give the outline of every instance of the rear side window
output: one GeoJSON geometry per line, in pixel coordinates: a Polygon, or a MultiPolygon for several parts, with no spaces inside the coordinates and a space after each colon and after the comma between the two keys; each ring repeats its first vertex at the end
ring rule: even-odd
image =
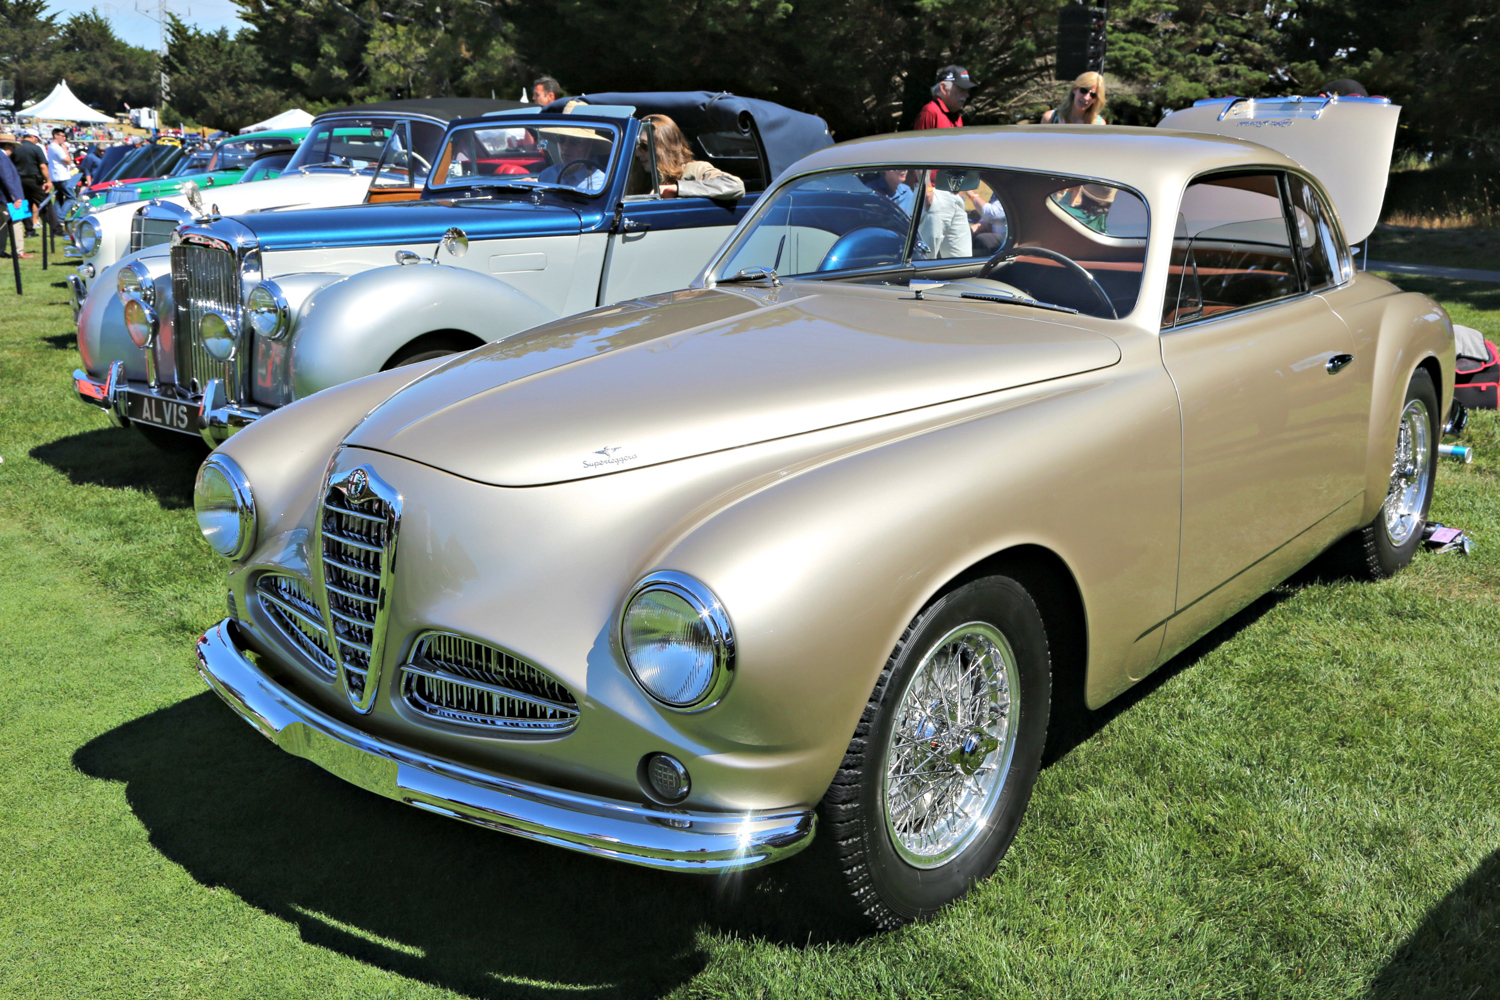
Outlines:
{"type": "Polygon", "coordinates": [[[1307,273],[1308,287],[1314,291],[1339,284],[1352,275],[1346,253],[1342,251],[1329,209],[1312,185],[1302,178],[1294,175],[1288,177],[1295,225],[1307,273]]]}
{"type": "Polygon", "coordinates": [[[1208,177],[1191,184],[1184,194],[1177,223],[1162,324],[1164,328],[1264,304],[1295,295],[1301,291],[1297,258],[1289,233],[1278,174],[1268,173],[1208,177]]]}

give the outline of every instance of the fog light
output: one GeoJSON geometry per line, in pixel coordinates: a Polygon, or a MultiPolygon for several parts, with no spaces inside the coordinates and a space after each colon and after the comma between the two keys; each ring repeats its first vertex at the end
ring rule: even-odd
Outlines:
{"type": "Polygon", "coordinates": [[[78,267],[78,271],[88,280],[93,280],[96,275],[96,271],[95,266],[91,263],[86,263],[78,267]]]}
{"type": "Polygon", "coordinates": [[[221,362],[230,362],[233,358],[236,346],[233,326],[229,320],[219,312],[210,310],[204,313],[200,321],[201,340],[205,351],[215,360],[221,362]]]}
{"type": "Polygon", "coordinates": [[[689,774],[684,765],[672,756],[664,753],[652,753],[642,759],[640,770],[647,793],[666,803],[680,802],[688,795],[691,785],[689,774]]]}

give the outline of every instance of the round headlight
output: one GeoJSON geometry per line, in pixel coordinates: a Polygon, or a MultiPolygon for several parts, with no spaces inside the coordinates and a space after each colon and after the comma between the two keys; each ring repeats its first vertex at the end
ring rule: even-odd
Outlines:
{"type": "Polygon", "coordinates": [[[677,572],[657,572],[643,580],[627,602],[621,621],[621,638],[626,660],[635,678],[652,697],[675,709],[703,709],[718,701],[730,681],[734,667],[734,641],[727,613],[714,595],[698,581],[677,572]]]}
{"type": "Polygon", "coordinates": [[[273,281],[265,281],[251,289],[246,302],[246,321],[256,336],[271,339],[278,339],[286,333],[289,326],[286,301],[279,288],[273,281]]]}
{"type": "Polygon", "coordinates": [[[90,216],[78,223],[76,233],[76,241],[82,256],[87,257],[95,255],[100,247],[101,228],[94,217],[90,216]]]}
{"type": "Polygon", "coordinates": [[[214,359],[221,362],[227,362],[233,359],[236,346],[233,326],[228,319],[218,312],[210,310],[204,313],[200,322],[200,331],[204,349],[214,359]]]}
{"type": "Polygon", "coordinates": [[[156,334],[158,327],[158,317],[154,310],[137,296],[131,296],[126,301],[124,308],[124,318],[128,334],[137,347],[144,349],[150,345],[156,334]]]}
{"type": "Polygon", "coordinates": [[[211,455],[200,468],[194,485],[194,505],[200,530],[211,547],[219,554],[231,559],[243,558],[254,542],[256,523],[255,507],[248,479],[233,460],[221,455],[211,455]]]}

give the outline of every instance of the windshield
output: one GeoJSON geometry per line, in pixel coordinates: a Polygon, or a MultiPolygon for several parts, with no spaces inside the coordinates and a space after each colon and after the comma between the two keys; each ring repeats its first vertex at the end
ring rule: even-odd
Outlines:
{"type": "Polygon", "coordinates": [[[173,170],[171,176],[181,176],[187,174],[203,172],[211,157],[211,152],[206,150],[195,150],[181,159],[173,170]]]}
{"type": "Polygon", "coordinates": [[[361,172],[374,170],[400,121],[393,118],[361,118],[357,119],[338,119],[316,122],[287,167],[288,173],[302,169],[322,168],[361,172]]]}
{"type": "Polygon", "coordinates": [[[222,143],[212,152],[207,171],[235,170],[243,170],[249,167],[258,153],[268,150],[295,145],[297,140],[278,136],[249,139],[239,139],[222,143]]]}
{"type": "Polygon", "coordinates": [[[293,154],[289,152],[260,156],[241,178],[241,184],[259,180],[271,179],[281,175],[293,154]]]}
{"type": "Polygon", "coordinates": [[[586,123],[566,124],[527,124],[501,124],[470,127],[451,132],[430,181],[430,187],[562,187],[591,197],[604,191],[617,140],[617,130],[611,125],[586,123]]]}
{"type": "Polygon", "coordinates": [[[758,210],[712,273],[716,281],[750,280],[769,270],[784,277],[838,278],[906,285],[913,280],[944,283],[946,293],[1056,307],[1109,318],[1129,314],[1138,296],[1146,252],[1148,215],[1145,201],[1132,190],[1086,178],[994,168],[895,165],[813,174],[781,186],[758,210]]]}

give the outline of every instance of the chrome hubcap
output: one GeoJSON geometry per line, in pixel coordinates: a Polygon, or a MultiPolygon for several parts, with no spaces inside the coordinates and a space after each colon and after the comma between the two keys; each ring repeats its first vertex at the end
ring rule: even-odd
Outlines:
{"type": "Polygon", "coordinates": [[[1398,547],[1406,543],[1419,528],[1423,518],[1423,503],[1427,494],[1430,474],[1430,417],[1425,403],[1420,400],[1410,400],[1401,415],[1388,495],[1384,503],[1385,525],[1389,541],[1398,547]]]}
{"type": "Polygon", "coordinates": [[[924,657],[902,693],[886,751],[884,810],[887,829],[898,854],[916,868],[935,868],[957,855],[983,831],[999,798],[1014,749],[1019,678],[1014,654],[1006,638],[991,625],[975,622],[959,626],[935,643],[924,657]]]}

